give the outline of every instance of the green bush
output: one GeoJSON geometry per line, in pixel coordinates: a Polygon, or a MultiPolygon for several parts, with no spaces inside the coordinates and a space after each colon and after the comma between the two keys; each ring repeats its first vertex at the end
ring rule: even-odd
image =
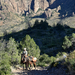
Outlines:
{"type": "Polygon", "coordinates": [[[64,41],[62,47],[64,49],[68,49],[71,45],[72,47],[72,43],[68,38],[68,36],[65,36],[64,41]]]}
{"type": "Polygon", "coordinates": [[[73,49],[75,45],[75,33],[71,33],[73,34],[70,36],[65,36],[64,39],[62,47],[63,49],[67,49],[72,48],[73,49]]]}
{"type": "Polygon", "coordinates": [[[74,51],[70,53],[70,54],[67,58],[67,62],[68,62],[73,65],[74,63],[75,65],[75,49],[74,51]]]}
{"type": "Polygon", "coordinates": [[[67,72],[72,74],[73,75],[74,75],[75,69],[75,50],[72,52],[71,52],[65,60],[65,64],[67,67],[67,72]]]}
{"type": "Polygon", "coordinates": [[[52,56],[50,57],[46,54],[42,54],[44,55],[40,55],[39,60],[39,61],[38,65],[43,66],[49,66],[46,64],[49,64],[55,61],[56,58],[52,56]]]}

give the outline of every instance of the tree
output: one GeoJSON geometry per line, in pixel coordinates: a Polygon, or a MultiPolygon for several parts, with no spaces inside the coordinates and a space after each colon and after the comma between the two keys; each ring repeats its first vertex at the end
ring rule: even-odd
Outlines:
{"type": "Polygon", "coordinates": [[[37,45],[33,39],[34,38],[32,38],[28,35],[26,35],[25,38],[22,39],[22,41],[20,41],[21,49],[22,51],[26,46],[28,53],[29,56],[34,56],[38,58],[40,55],[40,50],[38,45],[37,47],[37,45]]]}
{"type": "Polygon", "coordinates": [[[10,65],[8,53],[6,52],[4,53],[3,53],[1,57],[2,59],[0,62],[0,75],[10,75],[11,73],[10,65]]]}
{"type": "Polygon", "coordinates": [[[37,19],[34,24],[34,28],[35,27],[39,25],[39,21],[37,19]]]}
{"type": "Polygon", "coordinates": [[[75,33],[72,33],[72,38],[75,38],[75,33]]]}
{"type": "Polygon", "coordinates": [[[7,52],[6,51],[6,41],[2,39],[0,41],[0,75],[10,75],[11,70],[10,67],[9,57],[7,52]]]}
{"type": "Polygon", "coordinates": [[[63,49],[67,49],[72,46],[72,42],[68,39],[68,36],[65,36],[64,40],[63,45],[62,44],[63,49]]]}
{"type": "Polygon", "coordinates": [[[18,45],[12,37],[11,37],[8,42],[7,45],[7,50],[9,51],[7,51],[9,54],[11,63],[17,62],[16,63],[19,61],[18,54],[18,48],[17,50],[18,45]]]}
{"type": "Polygon", "coordinates": [[[2,56],[3,53],[4,55],[6,48],[6,41],[2,39],[0,41],[0,62],[2,59],[1,55],[2,56]]]}
{"type": "Polygon", "coordinates": [[[45,20],[44,22],[42,19],[39,25],[41,29],[47,29],[48,25],[48,22],[45,20]]]}

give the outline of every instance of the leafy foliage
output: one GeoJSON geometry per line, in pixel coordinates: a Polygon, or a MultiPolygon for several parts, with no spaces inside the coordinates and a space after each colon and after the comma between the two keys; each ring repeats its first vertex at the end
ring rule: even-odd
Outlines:
{"type": "Polygon", "coordinates": [[[49,66],[45,64],[50,64],[55,61],[56,58],[52,56],[50,57],[46,54],[42,54],[44,55],[40,55],[39,60],[39,61],[38,65],[45,66],[49,66]]]}
{"type": "Polygon", "coordinates": [[[67,66],[67,72],[71,74],[72,75],[74,75],[75,71],[75,50],[69,54],[65,61],[65,65],[67,66]]]}
{"type": "Polygon", "coordinates": [[[33,39],[34,38],[32,38],[28,35],[26,35],[25,38],[22,39],[22,41],[20,41],[21,49],[23,50],[26,46],[28,53],[29,56],[34,56],[38,58],[40,55],[40,50],[38,45],[37,47],[37,45],[33,39]]]}
{"type": "Polygon", "coordinates": [[[11,70],[10,69],[10,65],[8,53],[6,51],[6,41],[2,39],[0,41],[0,75],[6,75],[10,74],[11,70]]]}
{"type": "Polygon", "coordinates": [[[11,37],[8,42],[2,39],[0,41],[0,75],[11,75],[11,71],[10,67],[12,64],[13,62],[14,64],[14,65],[20,62],[18,61],[20,60],[18,54],[18,48],[17,50],[18,45],[12,37],[11,37]]]}
{"type": "Polygon", "coordinates": [[[0,75],[7,75],[11,74],[10,64],[9,59],[8,53],[4,53],[3,55],[2,53],[2,59],[0,63],[0,69],[1,67],[0,71],[0,75]]]}
{"type": "Polygon", "coordinates": [[[75,50],[72,52],[71,52],[67,58],[67,62],[68,62],[73,65],[74,63],[75,65],[75,50]]]}
{"type": "Polygon", "coordinates": [[[63,49],[66,49],[70,47],[71,45],[72,47],[72,42],[69,40],[67,36],[66,35],[64,39],[63,46],[62,45],[63,49]]]}
{"type": "Polygon", "coordinates": [[[65,36],[64,41],[62,47],[64,49],[69,49],[70,47],[74,48],[75,44],[75,33],[71,33],[73,34],[70,36],[65,36]]]}
{"type": "Polygon", "coordinates": [[[18,57],[18,48],[17,50],[18,45],[12,37],[11,37],[8,42],[7,45],[7,50],[9,51],[7,51],[9,54],[10,59],[11,63],[18,63],[19,62],[18,57]]]}

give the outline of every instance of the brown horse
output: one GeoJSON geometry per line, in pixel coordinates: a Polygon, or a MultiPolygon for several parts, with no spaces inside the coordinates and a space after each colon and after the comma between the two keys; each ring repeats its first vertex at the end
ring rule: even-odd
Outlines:
{"type": "Polygon", "coordinates": [[[29,66],[30,64],[30,67],[34,66],[36,70],[36,64],[37,58],[32,56],[26,56],[25,54],[21,54],[21,62],[23,65],[23,71],[24,69],[24,63],[26,67],[26,70],[29,66]]]}

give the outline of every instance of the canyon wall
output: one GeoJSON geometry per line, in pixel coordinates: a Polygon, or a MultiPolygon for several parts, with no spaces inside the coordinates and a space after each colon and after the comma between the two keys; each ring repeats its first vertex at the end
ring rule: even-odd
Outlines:
{"type": "Polygon", "coordinates": [[[28,12],[29,13],[32,10],[36,13],[40,7],[40,9],[45,10],[47,7],[49,7],[49,2],[47,0],[0,0],[0,4],[5,5],[6,9],[9,11],[15,12],[21,14],[21,13],[28,12]],[[32,8],[33,8],[33,9],[32,8]]]}

